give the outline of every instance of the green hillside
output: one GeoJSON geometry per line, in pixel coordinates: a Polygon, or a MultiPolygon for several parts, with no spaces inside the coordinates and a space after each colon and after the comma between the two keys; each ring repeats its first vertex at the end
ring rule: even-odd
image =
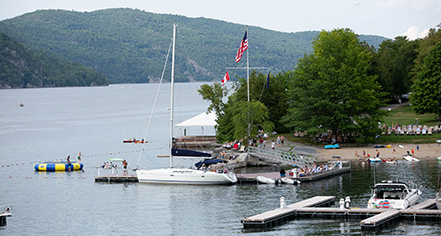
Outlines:
{"type": "MultiPolygon", "coordinates": [[[[164,61],[172,36],[172,23],[178,24],[178,33],[176,51],[176,80],[181,82],[188,81],[216,81],[223,77],[227,67],[245,67],[246,59],[237,64],[234,59],[246,26],[222,21],[203,18],[190,18],[182,16],[150,13],[138,10],[128,9],[108,9],[90,12],[80,12],[60,10],[42,10],[30,13],[0,22],[0,30],[21,43],[27,48],[41,52],[59,55],[69,60],[74,61],[95,69],[105,74],[109,79],[111,83],[142,82],[153,82],[158,80],[161,74],[164,61]]],[[[284,33],[250,26],[248,31],[250,67],[267,67],[274,73],[293,69],[298,59],[306,53],[312,53],[311,43],[318,32],[314,31],[293,33],[284,33]]],[[[361,36],[361,40],[366,40],[369,45],[378,46],[385,38],[377,36],[361,36]]],[[[230,70],[230,75],[246,76],[244,70],[230,70]]]]}
{"type": "Polygon", "coordinates": [[[107,78],[101,73],[97,72],[78,63],[67,62],[65,59],[51,56],[49,57],[40,53],[35,53],[25,49],[22,45],[0,32],[0,88],[22,88],[45,87],[83,86],[92,86],[107,85],[107,78]]]}

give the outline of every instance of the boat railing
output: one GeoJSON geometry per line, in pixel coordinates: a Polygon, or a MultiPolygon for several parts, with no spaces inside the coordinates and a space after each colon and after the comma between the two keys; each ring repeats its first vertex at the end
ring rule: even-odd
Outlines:
{"type": "Polygon", "coordinates": [[[110,171],[110,174],[118,174],[118,170],[117,167],[104,167],[100,166],[95,168],[97,168],[97,170],[98,174],[96,175],[100,176],[101,174],[101,170],[102,170],[108,174],[109,174],[110,171]]]}
{"type": "Polygon", "coordinates": [[[303,168],[306,166],[312,166],[315,160],[315,158],[303,155],[297,154],[292,153],[294,152],[279,150],[281,149],[276,149],[261,147],[254,147],[250,146],[249,148],[251,154],[259,157],[260,158],[272,161],[281,163],[283,164],[296,165],[299,167],[303,168]]]}

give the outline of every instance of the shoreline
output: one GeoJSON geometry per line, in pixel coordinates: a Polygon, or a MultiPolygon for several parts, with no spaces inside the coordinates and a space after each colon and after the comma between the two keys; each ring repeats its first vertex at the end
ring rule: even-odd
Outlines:
{"type": "Polygon", "coordinates": [[[435,159],[441,155],[441,144],[437,143],[432,143],[434,144],[392,144],[392,148],[375,148],[374,145],[369,145],[362,147],[342,147],[339,149],[331,149],[317,148],[317,152],[316,157],[318,161],[323,161],[336,160],[331,156],[340,156],[342,160],[363,160],[368,159],[362,156],[363,150],[372,157],[375,157],[377,149],[380,153],[379,159],[384,159],[396,157],[397,161],[403,159],[403,155],[406,155],[408,150],[411,154],[413,149],[414,153],[414,157],[421,160],[435,159]],[[354,154],[358,151],[359,157],[354,154]],[[417,145],[419,145],[419,150],[417,150],[417,145]],[[396,152],[393,151],[395,148],[396,152]]]}

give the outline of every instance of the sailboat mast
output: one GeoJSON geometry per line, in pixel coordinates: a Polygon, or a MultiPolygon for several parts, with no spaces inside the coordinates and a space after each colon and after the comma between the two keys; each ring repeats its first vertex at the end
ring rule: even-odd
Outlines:
{"type": "Polygon", "coordinates": [[[172,152],[173,144],[173,117],[174,97],[174,74],[175,54],[175,47],[176,29],[177,25],[173,23],[173,37],[172,54],[172,58],[171,77],[171,91],[170,118],[170,135],[169,139],[170,159],[170,168],[174,167],[173,166],[173,150],[172,152]]]}

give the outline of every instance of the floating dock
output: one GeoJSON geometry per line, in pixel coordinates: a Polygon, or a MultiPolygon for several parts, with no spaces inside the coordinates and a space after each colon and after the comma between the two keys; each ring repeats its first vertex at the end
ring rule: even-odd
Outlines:
{"type": "Polygon", "coordinates": [[[433,209],[435,206],[435,199],[430,199],[425,201],[410,208],[402,210],[390,209],[377,209],[355,208],[345,209],[347,208],[340,208],[322,207],[328,206],[334,203],[336,197],[328,196],[318,196],[293,204],[289,205],[284,208],[279,208],[253,216],[246,218],[241,221],[245,229],[253,228],[262,230],[282,224],[295,219],[303,217],[332,218],[338,218],[349,219],[347,218],[364,219],[360,222],[362,231],[374,231],[401,219],[408,219],[426,221],[441,221],[441,210],[433,209]]]}
{"type": "MultiPolygon", "coordinates": [[[[341,167],[343,168],[338,168],[331,170],[321,172],[302,177],[295,177],[285,176],[294,180],[298,180],[302,182],[308,182],[315,181],[321,179],[338,175],[345,173],[347,173],[351,171],[351,167],[341,167]]],[[[257,176],[263,176],[269,178],[275,179],[280,178],[280,173],[276,172],[266,172],[264,173],[254,173],[236,174],[238,179],[238,183],[240,184],[245,183],[257,183],[257,179],[256,181],[257,176]]]]}
{"type": "Polygon", "coordinates": [[[130,174],[125,175],[123,174],[109,174],[107,175],[101,175],[95,176],[95,182],[117,183],[128,182],[138,182],[138,179],[136,175],[130,174]]]}

